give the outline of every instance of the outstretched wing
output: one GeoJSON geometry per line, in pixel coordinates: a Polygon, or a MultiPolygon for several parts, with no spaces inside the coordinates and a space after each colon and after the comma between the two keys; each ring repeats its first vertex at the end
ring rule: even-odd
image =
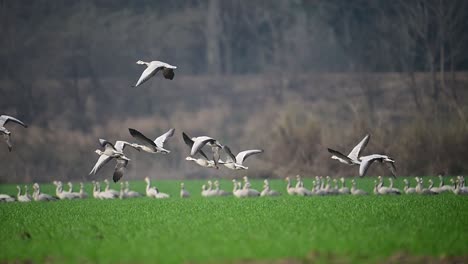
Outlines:
{"type": "Polygon", "coordinates": [[[148,80],[156,74],[162,67],[162,65],[158,65],[153,63],[150,63],[146,69],[143,72],[134,87],[136,87],[142,84],[148,80]]]}
{"type": "Polygon", "coordinates": [[[131,135],[143,144],[150,147],[154,148],[156,147],[156,143],[152,141],[152,140],[148,138],[138,131],[134,129],[130,128],[129,127],[129,131],[131,135]]]}
{"type": "Polygon", "coordinates": [[[346,156],[340,152],[329,148],[327,148],[328,152],[332,154],[342,160],[349,164],[353,164],[352,160],[347,156],[346,156]]]}
{"type": "Polygon", "coordinates": [[[224,144],[223,149],[226,153],[227,155],[226,162],[230,162],[234,163],[236,162],[236,158],[232,153],[229,147],[225,145],[224,144]]]}
{"type": "Polygon", "coordinates": [[[99,142],[101,146],[107,149],[108,148],[112,148],[110,149],[116,150],[115,146],[110,142],[104,139],[99,139],[99,142]]]}
{"type": "Polygon", "coordinates": [[[189,153],[193,156],[207,144],[208,142],[213,143],[217,140],[207,136],[200,136],[195,139],[193,145],[191,149],[191,153],[189,153]]]}
{"type": "Polygon", "coordinates": [[[380,158],[381,157],[374,157],[374,155],[370,155],[372,156],[368,156],[361,158],[361,162],[359,170],[359,176],[361,177],[365,175],[368,169],[372,163],[376,160],[380,158]]]}
{"type": "Polygon", "coordinates": [[[107,162],[112,159],[112,157],[105,155],[101,155],[97,161],[95,165],[89,174],[90,175],[92,174],[96,174],[100,168],[101,169],[107,162]]]}
{"type": "Polygon", "coordinates": [[[164,148],[163,147],[168,138],[173,136],[176,129],[172,128],[171,129],[167,131],[167,132],[155,139],[154,143],[160,148],[164,148]]]}
{"type": "Polygon", "coordinates": [[[358,160],[359,156],[361,152],[367,145],[369,141],[370,137],[370,136],[368,133],[352,150],[348,155],[348,157],[352,160],[358,160]]]}
{"type": "Polygon", "coordinates": [[[7,115],[1,115],[0,118],[0,126],[4,126],[6,124],[11,121],[12,122],[16,123],[26,128],[27,128],[27,125],[18,119],[7,115]]]}
{"type": "Polygon", "coordinates": [[[134,145],[128,142],[124,141],[116,141],[115,145],[115,149],[118,151],[124,152],[123,151],[127,145],[128,146],[129,146],[139,151],[139,149],[134,147],[134,145]]]}
{"type": "Polygon", "coordinates": [[[128,165],[128,161],[123,159],[117,159],[117,163],[115,167],[115,170],[113,174],[113,180],[114,182],[118,182],[123,176],[125,172],[126,166],[128,165]]]}
{"type": "Polygon", "coordinates": [[[252,150],[246,150],[241,152],[237,154],[236,159],[236,163],[242,165],[246,158],[247,158],[252,155],[257,154],[265,152],[264,151],[260,149],[256,149],[252,150]]]}
{"type": "MultiPolygon", "coordinates": [[[[184,143],[185,141],[186,145],[190,147],[191,150],[194,144],[194,141],[184,132],[182,132],[184,143]]],[[[200,153],[207,161],[208,159],[208,158],[206,154],[201,150],[197,153],[200,153]]]]}

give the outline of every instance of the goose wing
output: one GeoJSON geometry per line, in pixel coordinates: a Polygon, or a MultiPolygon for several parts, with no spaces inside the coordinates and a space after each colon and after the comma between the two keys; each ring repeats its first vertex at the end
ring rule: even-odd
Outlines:
{"type": "Polygon", "coordinates": [[[131,135],[143,144],[147,146],[152,148],[156,148],[157,147],[155,142],[148,138],[138,131],[134,129],[130,128],[129,127],[129,131],[131,135]]]}
{"type": "Polygon", "coordinates": [[[353,164],[353,163],[350,157],[346,156],[340,152],[329,148],[327,148],[328,152],[332,154],[346,162],[348,164],[353,164]]]}
{"type": "Polygon", "coordinates": [[[154,62],[147,64],[148,66],[143,72],[140,77],[136,84],[132,87],[136,87],[142,84],[148,80],[156,74],[163,66],[163,65],[156,63],[152,63],[154,62]]]}
{"type": "Polygon", "coordinates": [[[104,139],[99,139],[99,142],[101,146],[105,148],[105,149],[110,148],[114,150],[116,150],[115,146],[110,142],[104,139]]]}
{"type": "Polygon", "coordinates": [[[236,158],[232,153],[229,147],[225,145],[224,144],[223,149],[226,153],[227,155],[226,162],[230,162],[234,163],[236,162],[236,158]]]}
{"type": "Polygon", "coordinates": [[[352,150],[348,155],[348,157],[352,160],[358,160],[358,158],[361,152],[367,145],[369,141],[371,135],[367,134],[352,150]]]}
{"type": "Polygon", "coordinates": [[[176,129],[172,128],[171,129],[167,131],[167,132],[155,139],[154,143],[155,143],[157,147],[163,148],[164,145],[168,138],[173,136],[176,129]]]}
{"type": "Polygon", "coordinates": [[[260,149],[255,149],[253,150],[246,150],[241,152],[237,154],[236,159],[236,163],[240,164],[242,165],[245,160],[246,159],[250,156],[256,154],[263,153],[264,151],[260,149]]]}
{"type": "Polygon", "coordinates": [[[216,141],[216,140],[210,137],[206,136],[202,136],[195,138],[193,145],[191,149],[191,153],[189,153],[193,156],[200,150],[208,143],[215,143],[216,141]]]}
{"type": "Polygon", "coordinates": [[[1,115],[0,118],[0,127],[5,125],[6,124],[11,121],[12,122],[16,123],[26,128],[28,127],[27,125],[18,119],[7,115],[1,115]]]}
{"type": "Polygon", "coordinates": [[[374,155],[370,155],[372,156],[366,156],[361,158],[361,163],[359,169],[359,176],[361,177],[365,175],[368,169],[372,163],[376,160],[380,158],[374,155]]]}
{"type": "MultiPolygon", "coordinates": [[[[185,141],[186,145],[190,147],[191,150],[194,144],[194,141],[184,132],[182,132],[184,143],[185,141]]],[[[206,154],[201,150],[199,150],[199,152],[204,158],[208,160],[208,158],[206,154]]]]}
{"type": "Polygon", "coordinates": [[[96,174],[100,168],[101,168],[108,162],[112,159],[112,157],[105,155],[101,155],[97,161],[93,168],[89,174],[89,175],[94,174],[96,174]]]}
{"type": "Polygon", "coordinates": [[[12,147],[13,147],[10,139],[10,135],[6,134],[3,134],[4,139],[8,147],[10,153],[12,151],[12,147]]]}
{"type": "Polygon", "coordinates": [[[128,161],[123,159],[117,159],[117,163],[115,167],[115,170],[113,174],[113,180],[114,182],[118,182],[123,176],[125,172],[126,166],[128,165],[128,161]]]}
{"type": "Polygon", "coordinates": [[[127,145],[128,146],[129,146],[139,151],[140,151],[139,149],[134,147],[134,145],[128,142],[124,141],[116,141],[115,145],[114,145],[116,150],[122,152],[123,152],[123,151],[127,145]]]}
{"type": "Polygon", "coordinates": [[[163,68],[162,73],[164,77],[165,78],[170,80],[174,80],[173,79],[175,75],[174,70],[170,68],[163,68]]]}

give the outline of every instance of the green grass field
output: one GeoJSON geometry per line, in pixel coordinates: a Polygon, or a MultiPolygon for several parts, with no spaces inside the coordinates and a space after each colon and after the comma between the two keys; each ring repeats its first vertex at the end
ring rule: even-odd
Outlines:
{"type": "MultiPolygon", "coordinates": [[[[37,262],[70,262],[131,263],[232,262],[247,260],[260,260],[293,259],[304,261],[316,252],[336,255],[350,262],[378,262],[398,252],[405,252],[410,255],[441,256],[468,256],[468,197],[458,196],[450,193],[433,196],[407,195],[395,196],[364,196],[292,197],[285,194],[285,181],[271,181],[272,188],[283,192],[282,197],[239,199],[232,197],[202,198],[199,192],[204,181],[185,181],[186,187],[193,196],[189,199],[179,199],[179,181],[153,181],[160,190],[171,195],[171,199],[159,200],[144,198],[121,200],[97,200],[93,199],[36,203],[0,203],[0,261],[31,260],[37,262]]],[[[372,191],[372,179],[358,179],[358,187],[372,191]]],[[[16,194],[14,185],[1,185],[0,193],[16,194]]],[[[143,193],[145,185],[141,182],[133,182],[130,188],[143,193]]],[[[42,191],[51,194],[55,189],[50,185],[42,185],[42,191]]],[[[230,190],[232,185],[229,181],[222,181],[222,188],[230,190]]],[[[252,181],[254,187],[260,189],[261,181],[252,181]]],[[[305,179],[306,186],[311,186],[311,179],[305,179]]],[[[395,186],[403,187],[400,178],[395,186]]],[[[87,192],[91,195],[91,186],[87,185],[87,192]]]]}

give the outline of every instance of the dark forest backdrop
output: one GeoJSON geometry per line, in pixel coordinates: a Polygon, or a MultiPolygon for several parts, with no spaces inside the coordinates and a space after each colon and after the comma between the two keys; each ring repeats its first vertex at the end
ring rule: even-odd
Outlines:
{"type": "MultiPolygon", "coordinates": [[[[348,151],[368,132],[373,136],[365,153],[385,153],[395,157],[400,175],[431,175],[437,173],[459,174],[468,172],[468,73],[468,1],[417,0],[411,1],[336,1],[251,1],[237,0],[149,1],[99,0],[77,1],[24,0],[20,1],[0,0],[0,113],[16,116],[31,125],[27,130],[12,125],[14,150],[9,154],[5,144],[0,141],[0,182],[90,179],[87,175],[97,158],[98,138],[131,140],[127,127],[133,127],[154,138],[171,127],[176,127],[176,135],[167,145],[171,155],[152,155],[128,151],[132,160],[126,178],[185,178],[216,176],[237,177],[247,172],[205,170],[183,160],[188,152],[181,139],[181,130],[193,135],[210,135],[229,145],[235,152],[250,148],[265,148],[265,153],[247,161],[251,177],[282,177],[289,174],[354,176],[358,171],[329,159],[326,146],[348,151]],[[134,63],[138,60],[162,60],[178,66],[175,79],[171,81],[155,78],[138,88],[131,88],[145,68],[134,63]]],[[[98,175],[99,179],[112,177],[113,163],[98,175]]],[[[376,166],[369,171],[370,175],[389,174],[376,166]]]]}

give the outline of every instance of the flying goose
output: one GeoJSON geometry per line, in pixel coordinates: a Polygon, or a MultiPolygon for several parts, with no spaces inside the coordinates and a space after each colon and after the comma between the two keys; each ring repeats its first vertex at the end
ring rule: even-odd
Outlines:
{"type": "Polygon", "coordinates": [[[131,135],[144,145],[134,144],[132,146],[138,149],[150,153],[161,153],[166,154],[170,153],[170,151],[164,148],[164,145],[167,140],[174,135],[175,129],[173,128],[169,129],[167,132],[160,136],[155,139],[154,141],[145,136],[140,132],[134,129],[130,128],[129,127],[129,131],[131,135]]]}
{"type": "Polygon", "coordinates": [[[192,149],[194,149],[194,146],[198,149],[195,154],[186,157],[186,160],[191,161],[193,161],[199,165],[203,167],[210,168],[214,168],[219,169],[216,162],[215,163],[216,158],[215,155],[219,160],[219,152],[217,151],[218,147],[213,147],[213,150],[216,152],[216,156],[215,153],[214,152],[213,159],[214,160],[209,160],[208,156],[201,150],[200,145],[200,141],[198,141],[198,145],[195,145],[195,143],[194,139],[198,139],[196,138],[191,138],[184,132],[182,132],[183,137],[184,141],[188,147],[190,147],[192,153],[192,149]],[[198,153],[203,157],[197,158],[193,157],[198,153]]]}
{"type": "Polygon", "coordinates": [[[116,164],[113,176],[113,181],[116,182],[120,180],[124,173],[130,159],[124,155],[123,150],[128,145],[133,147],[138,150],[134,144],[129,143],[125,141],[116,141],[115,146],[108,141],[103,139],[99,139],[101,146],[105,148],[104,152],[100,150],[94,151],[100,156],[95,165],[89,174],[96,174],[99,170],[101,168],[114,157],[117,161],[117,164],[116,164]]]}
{"type": "Polygon", "coordinates": [[[370,138],[370,134],[367,134],[352,150],[347,156],[346,156],[340,152],[332,149],[331,148],[327,148],[329,153],[333,154],[334,155],[330,157],[333,159],[335,159],[342,163],[350,165],[358,165],[362,162],[359,160],[359,156],[362,150],[366,147],[368,143],[370,138]]]}
{"type": "Polygon", "coordinates": [[[178,67],[165,63],[166,62],[157,61],[145,62],[140,60],[135,63],[142,65],[146,65],[147,67],[143,72],[136,84],[132,87],[138,87],[156,74],[161,70],[164,77],[164,78],[172,80],[173,79],[175,75],[174,70],[178,67]]]}
{"type": "Polygon", "coordinates": [[[11,152],[13,147],[10,139],[11,133],[8,129],[4,128],[7,123],[11,121],[11,122],[16,123],[26,128],[28,127],[27,125],[18,119],[15,118],[7,115],[1,115],[0,118],[0,134],[2,134],[10,152],[11,152]]]}
{"type": "Polygon", "coordinates": [[[40,187],[38,183],[34,183],[33,186],[33,194],[32,196],[35,201],[51,201],[56,200],[55,198],[50,195],[43,193],[40,192],[40,187]]]}
{"type": "Polygon", "coordinates": [[[361,163],[360,162],[359,175],[360,177],[364,176],[366,173],[371,164],[375,161],[379,161],[380,163],[384,163],[388,166],[393,177],[396,178],[396,168],[394,164],[395,160],[386,155],[376,154],[360,157],[361,163]]]}
{"type": "Polygon", "coordinates": [[[191,138],[184,132],[182,132],[184,141],[190,148],[191,149],[190,154],[192,157],[199,153],[204,157],[207,159],[209,158],[202,152],[202,148],[206,145],[211,146],[213,154],[213,161],[217,169],[218,167],[218,163],[220,156],[219,151],[223,146],[216,140],[210,137],[206,136],[193,137],[191,138]]]}
{"type": "Polygon", "coordinates": [[[181,188],[180,193],[180,197],[183,198],[188,198],[190,197],[190,193],[186,190],[185,191],[185,187],[183,181],[180,185],[181,188]]]}
{"type": "Polygon", "coordinates": [[[250,156],[256,154],[263,153],[263,150],[259,149],[247,150],[240,152],[235,156],[233,154],[228,146],[224,145],[222,148],[226,153],[227,154],[226,161],[221,161],[220,159],[219,163],[222,164],[226,167],[233,170],[239,170],[243,169],[247,170],[249,168],[245,166],[244,167],[243,162],[250,156]]]}

